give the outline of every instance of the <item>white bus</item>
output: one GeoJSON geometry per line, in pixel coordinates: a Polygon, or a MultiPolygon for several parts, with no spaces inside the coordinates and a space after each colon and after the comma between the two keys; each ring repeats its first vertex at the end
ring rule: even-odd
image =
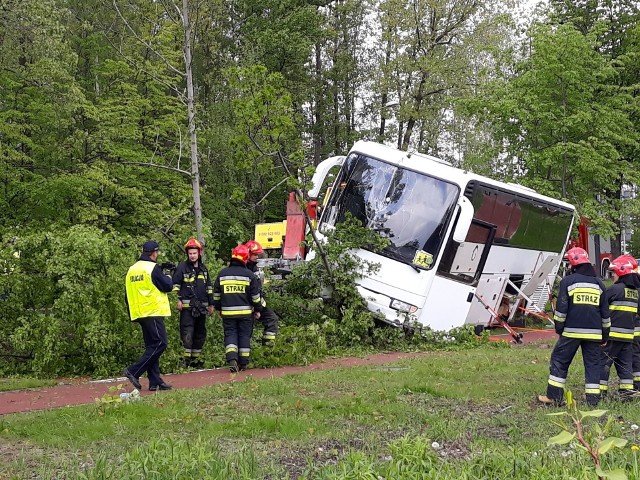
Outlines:
{"type": "Polygon", "coordinates": [[[436,330],[446,331],[464,324],[489,325],[497,313],[507,313],[511,319],[519,306],[540,311],[547,301],[570,233],[574,217],[574,206],[542,195],[527,187],[497,181],[456,168],[435,157],[402,151],[372,142],[357,142],[347,156],[333,157],[324,161],[317,167],[310,196],[318,196],[329,171],[336,166],[340,168],[322,209],[318,225],[319,236],[344,220],[348,211],[369,228],[388,238],[389,246],[380,253],[358,249],[357,254],[364,260],[380,264],[378,274],[359,278],[358,289],[372,311],[381,313],[390,324],[403,325],[412,320],[436,330]]]}

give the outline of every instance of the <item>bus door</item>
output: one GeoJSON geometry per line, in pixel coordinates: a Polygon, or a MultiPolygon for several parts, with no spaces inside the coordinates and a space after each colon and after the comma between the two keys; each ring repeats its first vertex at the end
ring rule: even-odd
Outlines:
{"type": "Polygon", "coordinates": [[[450,238],[444,251],[419,319],[420,323],[431,326],[435,330],[446,330],[461,326],[465,323],[481,275],[494,239],[496,231],[495,225],[477,219],[473,219],[464,242],[459,243],[450,238]]]}

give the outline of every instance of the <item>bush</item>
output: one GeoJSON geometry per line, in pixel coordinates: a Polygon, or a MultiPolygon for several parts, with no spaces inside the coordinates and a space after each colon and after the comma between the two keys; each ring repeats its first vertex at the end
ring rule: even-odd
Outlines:
{"type": "Polygon", "coordinates": [[[129,323],[124,304],[123,278],[132,260],[128,254],[135,251],[132,239],[104,233],[93,227],[75,226],[67,230],[27,235],[19,239],[15,247],[22,253],[12,272],[6,302],[0,313],[5,334],[8,339],[7,351],[15,355],[17,359],[29,358],[30,362],[18,361],[13,366],[17,372],[48,376],[67,374],[83,375],[90,374],[101,375],[111,373],[115,364],[121,366],[124,359],[131,357],[133,345],[130,335],[123,335],[129,323]]]}

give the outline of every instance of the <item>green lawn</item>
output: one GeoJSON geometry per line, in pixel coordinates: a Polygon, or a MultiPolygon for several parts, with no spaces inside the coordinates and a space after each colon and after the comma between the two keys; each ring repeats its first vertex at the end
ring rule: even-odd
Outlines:
{"type": "MultiPolygon", "coordinates": [[[[190,390],[166,392],[131,404],[95,405],[0,417],[0,478],[121,479],[374,479],[596,479],[591,460],[574,444],[546,447],[547,439],[561,431],[546,414],[558,410],[536,407],[534,395],[545,391],[550,348],[533,344],[504,349],[492,344],[464,351],[436,352],[428,356],[384,366],[346,368],[190,390]]],[[[611,400],[603,404],[613,418],[611,434],[629,440],[625,448],[612,450],[602,457],[604,469],[623,468],[630,479],[640,479],[635,446],[640,444],[640,403],[624,404],[611,400]]],[[[580,357],[571,375],[570,386],[580,400],[584,386],[580,357]]]]}
{"type": "Polygon", "coordinates": [[[8,378],[6,379],[0,379],[0,391],[23,390],[21,389],[39,388],[52,386],[56,384],[55,380],[38,379],[26,378],[8,378]]]}

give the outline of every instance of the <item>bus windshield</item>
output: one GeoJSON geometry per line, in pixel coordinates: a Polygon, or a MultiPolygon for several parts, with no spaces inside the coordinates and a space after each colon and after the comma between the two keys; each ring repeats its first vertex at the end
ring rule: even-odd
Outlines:
{"type": "Polygon", "coordinates": [[[395,166],[361,154],[351,154],[345,161],[323,214],[322,223],[334,226],[344,221],[346,213],[350,213],[367,227],[389,239],[390,244],[381,254],[388,257],[426,269],[432,268],[434,260],[443,243],[445,234],[453,213],[459,193],[458,186],[427,175],[395,166]]]}

